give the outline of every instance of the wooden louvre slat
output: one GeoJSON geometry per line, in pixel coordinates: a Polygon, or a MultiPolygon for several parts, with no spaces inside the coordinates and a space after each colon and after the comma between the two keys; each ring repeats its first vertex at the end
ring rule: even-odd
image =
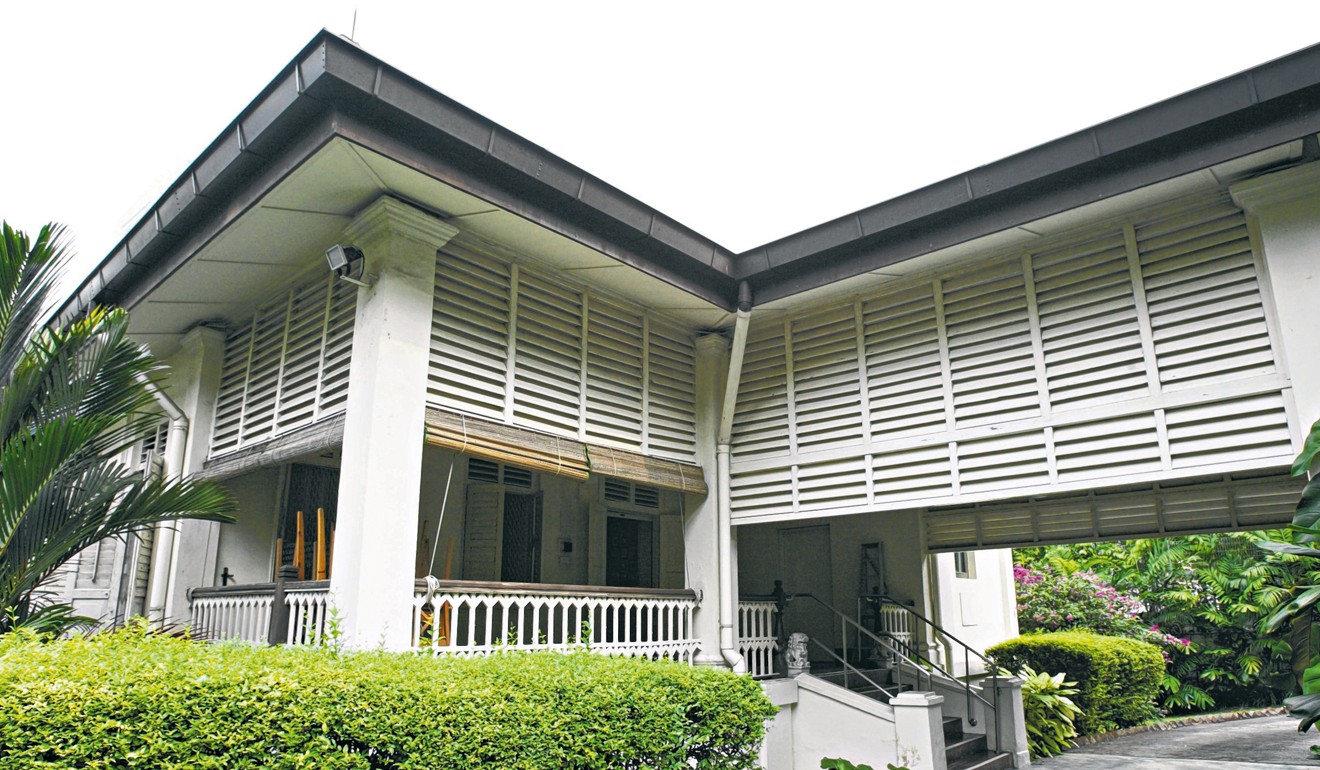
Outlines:
{"type": "Polygon", "coordinates": [[[431,445],[528,469],[583,480],[588,478],[590,469],[586,445],[577,441],[452,412],[428,407],[425,426],[426,442],[431,445]]]}
{"type": "Polygon", "coordinates": [[[704,495],[708,493],[702,469],[696,466],[599,445],[587,445],[592,472],[647,485],[704,495]]]}

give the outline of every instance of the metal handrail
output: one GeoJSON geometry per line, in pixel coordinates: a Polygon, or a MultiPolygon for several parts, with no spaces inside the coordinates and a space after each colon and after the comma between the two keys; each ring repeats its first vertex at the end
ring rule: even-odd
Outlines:
{"type": "MultiPolygon", "coordinates": [[[[902,662],[906,662],[912,667],[916,683],[915,689],[920,689],[923,670],[928,684],[933,689],[933,671],[953,683],[962,685],[968,705],[968,724],[976,725],[977,721],[972,715],[972,702],[977,700],[997,715],[999,703],[998,672],[990,666],[993,694],[993,701],[974,691],[968,678],[960,679],[910,646],[888,635],[881,637],[829,603],[809,593],[786,594],[779,593],[782,608],[786,610],[788,602],[798,598],[811,599],[835,615],[841,623],[844,658],[847,654],[848,626],[890,651],[900,663],[895,668],[898,687],[902,690],[903,670],[902,662]],[[900,647],[904,648],[913,655],[908,655],[900,647]]],[[[901,607],[937,632],[958,643],[967,651],[989,663],[988,659],[913,610],[887,597],[874,597],[901,607]]],[[[997,734],[994,738],[994,751],[999,752],[999,742],[997,734]]],[[[827,653],[837,660],[841,659],[827,648],[827,653]]],[[[824,648],[824,644],[812,639],[819,646],[824,648]]]]}
{"type": "MultiPolygon", "coordinates": [[[[848,676],[850,672],[857,676],[886,695],[890,699],[894,698],[895,694],[865,674],[862,670],[857,668],[838,655],[817,639],[809,638],[809,640],[837,662],[843,666],[844,682],[844,687],[848,689],[848,676]]],[[[901,693],[901,683],[899,687],[901,693]]]]}

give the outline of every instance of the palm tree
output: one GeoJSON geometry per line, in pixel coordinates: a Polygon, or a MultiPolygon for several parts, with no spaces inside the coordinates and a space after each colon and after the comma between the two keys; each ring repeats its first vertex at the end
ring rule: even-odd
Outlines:
{"type": "Polygon", "coordinates": [[[157,479],[134,470],[121,459],[127,449],[151,434],[160,417],[151,414],[154,397],[148,383],[162,374],[163,366],[127,336],[128,316],[122,309],[98,307],[66,325],[46,324],[50,298],[67,260],[60,226],[46,225],[34,239],[4,223],[0,225],[0,634],[21,625],[59,632],[72,621],[70,607],[49,602],[42,585],[71,557],[94,542],[178,518],[227,519],[234,506],[229,496],[212,483],[157,479]]]}

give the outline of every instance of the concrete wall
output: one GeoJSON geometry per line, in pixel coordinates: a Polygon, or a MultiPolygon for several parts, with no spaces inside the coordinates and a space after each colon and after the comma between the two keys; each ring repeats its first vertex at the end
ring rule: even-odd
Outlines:
{"type": "Polygon", "coordinates": [[[858,764],[868,764],[878,769],[898,760],[898,741],[892,707],[820,681],[808,675],[789,680],[769,680],[762,683],[766,694],[779,709],[777,716],[769,721],[760,759],[760,766],[772,770],[803,770],[820,767],[822,757],[843,758],[858,764]]]}
{"type": "Polygon", "coordinates": [[[235,523],[220,525],[215,572],[212,585],[221,585],[220,575],[226,567],[237,583],[257,583],[271,581],[273,577],[276,530],[284,486],[284,475],[281,467],[257,470],[223,482],[223,486],[235,497],[238,507],[235,523]]]}
{"type": "MultiPolygon", "coordinates": [[[[938,611],[932,619],[951,634],[978,651],[1018,635],[1015,587],[1012,577],[1012,552],[1008,548],[968,552],[968,558],[974,566],[972,577],[962,578],[956,575],[953,553],[938,554],[931,557],[937,568],[936,588],[934,592],[938,594],[938,611]]],[[[963,674],[961,655],[955,655],[953,674],[963,674]]],[[[978,666],[974,660],[971,667],[976,671],[978,666]]]]}

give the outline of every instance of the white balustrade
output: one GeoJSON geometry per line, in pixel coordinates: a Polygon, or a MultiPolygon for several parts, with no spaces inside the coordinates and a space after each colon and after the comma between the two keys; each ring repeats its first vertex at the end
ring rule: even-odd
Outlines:
{"type": "MultiPolygon", "coordinates": [[[[191,631],[194,638],[209,641],[244,641],[254,643],[267,643],[269,635],[274,586],[268,583],[232,587],[195,589],[191,602],[191,631]]],[[[286,584],[284,600],[289,612],[289,626],[285,643],[292,645],[315,645],[326,641],[329,633],[330,609],[328,585],[326,581],[306,581],[286,584]]]]}
{"type": "Polygon", "coordinates": [[[778,647],[775,620],[777,609],[775,602],[768,600],[748,600],[739,602],[738,613],[738,637],[739,651],[746,662],[750,674],[756,678],[774,676],[774,656],[778,647]]]}
{"type": "Polygon", "coordinates": [[[261,584],[230,589],[199,589],[193,597],[191,604],[192,619],[191,631],[194,638],[209,641],[231,641],[266,642],[268,634],[273,593],[273,584],[261,584]]]}
{"type": "MultiPolygon", "coordinates": [[[[882,603],[879,607],[879,619],[881,635],[890,637],[898,642],[899,649],[909,656],[913,658],[913,637],[910,612],[902,607],[887,603],[882,603]]],[[[897,665],[899,661],[893,652],[886,653],[890,665],[897,665]]]]}
{"type": "Polygon", "coordinates": [[[424,584],[419,582],[413,605],[413,646],[439,653],[482,654],[512,650],[560,650],[580,648],[605,654],[691,662],[699,646],[691,623],[697,600],[691,591],[441,581],[430,597],[424,584]]]}

